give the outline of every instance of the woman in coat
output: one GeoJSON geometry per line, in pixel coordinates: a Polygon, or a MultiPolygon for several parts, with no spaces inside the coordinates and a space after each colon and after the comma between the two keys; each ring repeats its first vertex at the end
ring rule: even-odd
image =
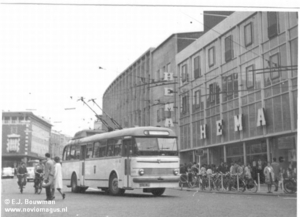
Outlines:
{"type": "Polygon", "coordinates": [[[268,193],[272,193],[271,190],[272,185],[274,180],[275,180],[274,178],[274,174],[273,167],[272,167],[270,162],[268,162],[267,166],[264,168],[265,182],[267,184],[268,188],[268,193]]]}
{"type": "Polygon", "coordinates": [[[62,170],[60,162],[60,158],[56,156],[54,159],[55,163],[55,172],[54,177],[55,189],[57,189],[60,193],[61,194],[63,199],[65,199],[65,193],[62,192],[63,183],[62,180],[62,170]]]}

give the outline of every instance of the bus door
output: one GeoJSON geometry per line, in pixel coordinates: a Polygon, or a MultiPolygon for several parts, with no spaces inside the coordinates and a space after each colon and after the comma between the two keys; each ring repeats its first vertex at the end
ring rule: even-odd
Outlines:
{"type": "Polygon", "coordinates": [[[130,136],[126,136],[128,137],[124,137],[123,142],[123,146],[122,151],[123,149],[124,165],[124,178],[123,182],[125,187],[130,187],[130,183],[131,167],[131,163],[132,145],[132,137],[130,136]]]}
{"type": "Polygon", "coordinates": [[[85,186],[85,163],[86,149],[86,145],[82,145],[81,147],[80,154],[81,152],[80,157],[80,181],[81,185],[85,186]]]}

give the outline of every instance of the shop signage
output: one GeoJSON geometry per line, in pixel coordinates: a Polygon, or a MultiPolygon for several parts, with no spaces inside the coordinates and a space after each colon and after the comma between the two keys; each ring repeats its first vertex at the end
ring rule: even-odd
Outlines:
{"type": "Polygon", "coordinates": [[[6,147],[7,152],[19,152],[20,148],[20,135],[15,134],[11,134],[6,137],[8,137],[7,140],[7,149],[6,147]]]}
{"type": "Polygon", "coordinates": [[[173,73],[171,72],[164,72],[164,80],[167,81],[172,81],[173,79],[173,73]]]}
{"type": "Polygon", "coordinates": [[[166,89],[165,87],[165,96],[173,96],[174,95],[174,91],[173,88],[171,88],[167,87],[166,89]]]}
{"type": "Polygon", "coordinates": [[[234,125],[236,126],[234,126],[236,133],[238,131],[242,131],[243,130],[242,125],[242,114],[240,114],[235,116],[234,117],[234,125]]]}
{"type": "Polygon", "coordinates": [[[168,103],[170,104],[165,104],[165,111],[174,111],[174,103],[168,103]]]}
{"type": "Polygon", "coordinates": [[[222,135],[223,131],[222,120],[217,120],[219,121],[216,121],[217,131],[217,135],[219,135],[217,136],[222,135]]]}
{"type": "Polygon", "coordinates": [[[167,118],[165,121],[165,127],[173,127],[174,126],[173,122],[171,118],[167,118]]]}
{"type": "MultiPolygon", "coordinates": [[[[241,114],[234,116],[234,128],[235,132],[242,131],[243,129],[243,115],[241,114]]],[[[264,110],[263,108],[259,108],[257,114],[257,127],[264,126],[266,125],[266,121],[265,117],[264,110]]],[[[223,135],[223,120],[217,120],[216,123],[216,128],[217,130],[216,135],[219,136],[223,135]]],[[[206,139],[206,124],[202,125],[200,125],[200,138],[202,139],[206,139]]]]}

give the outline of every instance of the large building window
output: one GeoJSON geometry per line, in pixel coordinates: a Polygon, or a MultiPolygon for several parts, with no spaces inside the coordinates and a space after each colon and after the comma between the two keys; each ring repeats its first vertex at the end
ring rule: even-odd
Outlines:
{"type": "Polygon", "coordinates": [[[159,81],[161,79],[160,70],[158,70],[157,73],[156,80],[159,81]]]}
{"type": "Polygon", "coordinates": [[[157,112],[157,122],[160,122],[161,118],[160,117],[160,109],[158,109],[157,112]]]}
{"type": "Polygon", "coordinates": [[[279,31],[279,25],[278,12],[267,12],[268,28],[268,37],[271,38],[272,38],[278,35],[279,31]]]}
{"type": "Polygon", "coordinates": [[[171,72],[171,65],[170,62],[167,66],[167,72],[171,72]]]}
{"type": "Polygon", "coordinates": [[[200,57],[198,56],[194,58],[194,79],[195,79],[199,78],[201,74],[200,63],[200,57]]]}
{"type": "Polygon", "coordinates": [[[234,54],[233,45],[233,38],[231,34],[229,37],[228,35],[225,39],[225,61],[228,62],[233,59],[234,54]]]}
{"type": "Polygon", "coordinates": [[[208,93],[207,104],[207,108],[211,107],[212,106],[219,105],[220,103],[220,87],[218,83],[217,82],[213,82],[208,85],[209,95],[208,93]]]}
{"type": "Polygon", "coordinates": [[[165,113],[165,109],[164,111],[165,108],[164,107],[160,109],[161,111],[161,119],[163,122],[166,118],[165,113]]]}
{"type": "Polygon", "coordinates": [[[271,56],[270,57],[269,66],[270,64],[270,76],[272,80],[278,78],[280,74],[280,70],[279,66],[280,66],[279,54],[278,53],[271,56]]]}
{"type": "MultiPolygon", "coordinates": [[[[290,45],[291,49],[290,49],[291,51],[291,65],[293,66],[297,66],[298,64],[298,40],[297,38],[293,40],[290,43],[291,47],[290,45]]],[[[292,73],[292,77],[298,76],[297,75],[297,70],[293,70],[292,73]]]]}
{"type": "Polygon", "coordinates": [[[188,113],[189,106],[188,102],[189,103],[188,97],[190,97],[188,95],[184,95],[183,97],[182,95],[182,114],[184,114],[188,113]]]}
{"type": "Polygon", "coordinates": [[[4,123],[10,123],[10,117],[5,117],[4,119],[4,123]]]}
{"type": "Polygon", "coordinates": [[[12,123],[15,124],[16,124],[17,120],[17,117],[12,117],[12,123]]]}
{"type": "Polygon", "coordinates": [[[188,80],[187,65],[188,64],[184,64],[182,67],[181,73],[182,83],[189,81],[188,80]]]}
{"type": "Polygon", "coordinates": [[[248,66],[246,69],[246,85],[248,89],[253,88],[254,86],[254,65],[250,65],[252,66],[248,66]]]}
{"type": "Polygon", "coordinates": [[[252,27],[253,25],[251,21],[249,24],[245,25],[244,30],[244,37],[245,47],[250,46],[253,42],[253,27],[252,27]]]}
{"type": "Polygon", "coordinates": [[[238,96],[238,75],[237,73],[233,73],[229,75],[223,77],[223,101],[225,102],[234,98],[237,98],[238,96]]]}
{"type": "Polygon", "coordinates": [[[194,106],[193,104],[194,108],[192,109],[197,110],[199,109],[202,110],[204,109],[204,103],[201,99],[201,90],[196,90],[194,93],[194,106]]]}
{"type": "Polygon", "coordinates": [[[211,47],[210,49],[209,47],[208,54],[208,61],[209,67],[212,67],[215,63],[215,47],[211,47]]]}

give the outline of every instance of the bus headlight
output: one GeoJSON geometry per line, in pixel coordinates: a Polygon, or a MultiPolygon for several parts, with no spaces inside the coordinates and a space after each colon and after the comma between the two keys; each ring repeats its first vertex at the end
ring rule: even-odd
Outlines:
{"type": "Polygon", "coordinates": [[[144,169],[139,169],[138,173],[140,174],[138,175],[142,175],[140,176],[144,175],[144,169]]]}
{"type": "Polygon", "coordinates": [[[173,173],[175,174],[173,175],[178,175],[179,174],[179,170],[178,169],[174,169],[173,173]]]}

